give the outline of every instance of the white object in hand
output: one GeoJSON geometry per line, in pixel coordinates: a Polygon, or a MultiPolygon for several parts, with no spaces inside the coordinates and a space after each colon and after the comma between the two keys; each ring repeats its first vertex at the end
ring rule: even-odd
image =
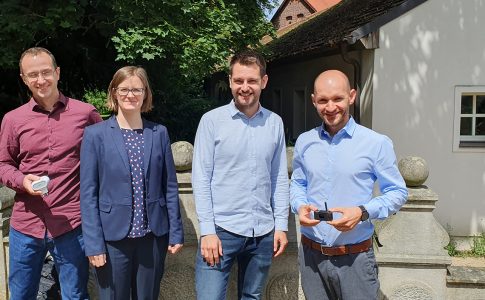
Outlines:
{"type": "Polygon", "coordinates": [[[48,189],[47,187],[50,180],[48,176],[41,176],[39,180],[35,181],[32,182],[32,189],[35,191],[41,191],[43,196],[46,196],[48,193],[48,189]]]}

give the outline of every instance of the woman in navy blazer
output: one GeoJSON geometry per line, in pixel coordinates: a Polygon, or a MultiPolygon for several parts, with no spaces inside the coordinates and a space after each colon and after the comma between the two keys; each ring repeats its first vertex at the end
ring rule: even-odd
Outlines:
{"type": "Polygon", "coordinates": [[[107,105],[116,114],[108,120],[85,129],[81,149],[81,203],[82,225],[86,254],[91,264],[95,267],[101,299],[138,299],[158,299],[165,258],[167,251],[173,254],[181,249],[183,242],[183,234],[178,195],[178,186],[169,137],[165,127],[142,118],[140,113],[149,111],[152,107],[152,94],[145,69],[127,65],[116,72],[109,86],[107,105]]]}

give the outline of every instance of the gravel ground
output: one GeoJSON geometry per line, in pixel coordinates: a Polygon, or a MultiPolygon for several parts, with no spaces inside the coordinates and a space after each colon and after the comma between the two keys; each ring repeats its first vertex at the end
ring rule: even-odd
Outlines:
{"type": "Polygon", "coordinates": [[[478,267],[485,268],[485,257],[465,257],[467,258],[459,257],[452,257],[452,266],[459,266],[478,267]]]}

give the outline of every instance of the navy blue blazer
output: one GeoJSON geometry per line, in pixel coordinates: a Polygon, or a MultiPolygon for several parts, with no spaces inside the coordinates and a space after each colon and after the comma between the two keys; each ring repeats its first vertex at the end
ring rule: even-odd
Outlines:
{"type": "MultiPolygon", "coordinates": [[[[89,126],[85,129],[81,147],[81,165],[80,169],[81,177],[81,211],[83,236],[86,256],[98,255],[106,252],[105,241],[117,241],[126,237],[129,232],[132,215],[132,190],[129,160],[120,128],[114,116],[106,121],[89,126]]],[[[144,164],[146,208],[149,227],[155,236],[160,236],[169,233],[169,244],[183,244],[183,229],[180,212],[176,174],[168,133],[164,126],[143,119],[144,155],[144,164]]]]}

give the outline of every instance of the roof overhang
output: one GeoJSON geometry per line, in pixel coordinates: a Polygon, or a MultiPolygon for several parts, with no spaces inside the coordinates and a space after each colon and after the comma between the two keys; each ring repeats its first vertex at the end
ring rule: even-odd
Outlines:
{"type": "Polygon", "coordinates": [[[279,37],[266,43],[267,48],[270,53],[268,61],[283,61],[297,59],[301,57],[317,56],[324,54],[338,53],[340,44],[345,43],[349,45],[349,50],[369,48],[369,45],[378,45],[375,41],[379,28],[425,2],[426,0],[344,0],[329,9],[318,13],[313,17],[301,23],[279,37]],[[370,39],[374,43],[367,43],[370,39]]]}

